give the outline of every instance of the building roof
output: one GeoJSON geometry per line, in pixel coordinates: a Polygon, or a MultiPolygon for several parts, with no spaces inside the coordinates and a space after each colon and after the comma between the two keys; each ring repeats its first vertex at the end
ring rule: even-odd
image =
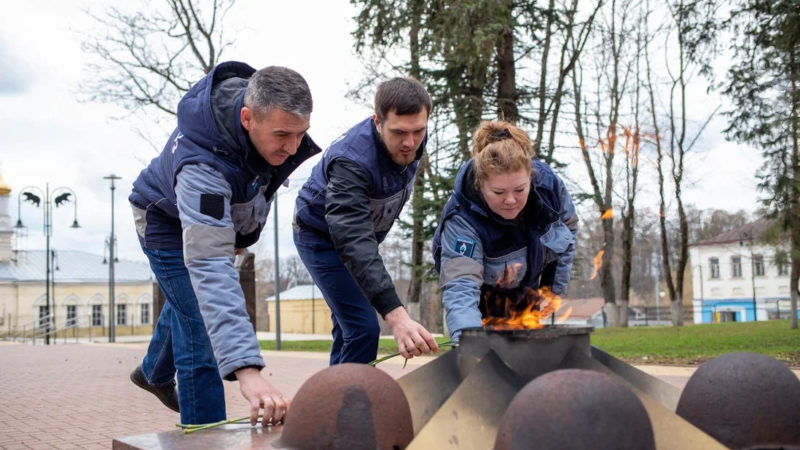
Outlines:
{"type": "MultiPolygon", "coordinates": [[[[54,267],[54,279],[56,283],[62,282],[81,283],[104,283],[109,281],[109,264],[104,264],[102,256],[79,251],[65,250],[60,250],[55,252],[54,267]]],[[[12,261],[0,261],[0,282],[44,282],[46,275],[46,252],[41,249],[31,251],[19,251],[12,254],[12,261]]],[[[115,263],[115,282],[152,282],[154,278],[148,264],[143,262],[121,260],[115,263]]]]}
{"type": "Polygon", "coordinates": [[[556,313],[556,320],[563,319],[590,319],[600,312],[604,305],[604,299],[601,297],[594,297],[590,298],[585,298],[575,299],[563,298],[562,301],[561,307],[556,313]],[[568,316],[565,315],[569,312],[568,316]]]}
{"type": "Polygon", "coordinates": [[[773,219],[761,218],[757,220],[727,231],[710,238],[695,242],[689,246],[737,243],[741,241],[748,241],[752,240],[757,241],[774,223],[773,219]]]}
{"type": "MultiPolygon", "coordinates": [[[[298,285],[280,292],[280,300],[306,300],[314,298],[323,299],[323,296],[319,288],[314,285],[309,284],[305,285],[298,285]]],[[[266,301],[275,301],[275,297],[274,295],[267,298],[266,301]]]]}

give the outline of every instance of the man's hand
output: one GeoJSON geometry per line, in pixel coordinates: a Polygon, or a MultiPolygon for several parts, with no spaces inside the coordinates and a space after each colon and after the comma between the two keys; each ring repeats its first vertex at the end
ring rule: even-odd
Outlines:
{"type": "Polygon", "coordinates": [[[418,356],[432,352],[438,352],[438,345],[433,337],[423,326],[411,319],[404,307],[398,307],[386,314],[385,319],[392,329],[395,340],[398,346],[398,350],[404,358],[409,359],[414,356],[418,356]]]}
{"type": "Polygon", "coordinates": [[[278,390],[262,377],[258,369],[250,367],[246,367],[235,371],[236,378],[239,382],[241,394],[250,403],[250,421],[251,425],[255,425],[258,420],[259,411],[263,409],[263,413],[262,426],[266,426],[268,423],[275,424],[283,420],[290,405],[290,400],[284,398],[278,390]]]}

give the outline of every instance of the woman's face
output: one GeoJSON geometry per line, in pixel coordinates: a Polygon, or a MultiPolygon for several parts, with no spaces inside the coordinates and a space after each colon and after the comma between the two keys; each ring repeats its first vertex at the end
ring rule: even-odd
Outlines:
{"type": "Polygon", "coordinates": [[[526,204],[530,189],[531,181],[529,172],[522,169],[513,172],[503,173],[489,173],[486,179],[481,183],[480,190],[491,211],[505,219],[512,220],[516,218],[522,210],[526,204]]]}

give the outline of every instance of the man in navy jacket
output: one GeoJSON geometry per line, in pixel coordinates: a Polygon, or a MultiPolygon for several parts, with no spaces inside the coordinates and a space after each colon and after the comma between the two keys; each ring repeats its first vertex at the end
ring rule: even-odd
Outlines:
{"type": "Polygon", "coordinates": [[[252,425],[256,423],[259,412],[263,408],[264,423],[282,421],[289,403],[259,372],[265,365],[248,315],[234,265],[234,255],[257,241],[269,212],[270,201],[279,186],[299,164],[320,150],[307,135],[313,99],[302,75],[284,67],[268,67],[257,71],[244,63],[230,62],[218,65],[187,92],[178,105],[177,126],[163,150],[136,179],[129,200],[133,209],[138,237],[166,299],[142,364],[130,375],[134,383],[156,395],[166,406],[180,412],[182,424],[210,423],[225,419],[225,405],[222,379],[239,381],[241,392],[250,405],[252,425]]]}
{"type": "Polygon", "coordinates": [[[376,358],[380,328],[374,311],[379,313],[391,327],[400,352],[406,359],[439,349],[429,331],[412,320],[403,306],[378,251],[378,246],[384,239],[410,196],[418,164],[424,150],[428,116],[432,105],[429,95],[421,83],[411,78],[395,78],[380,84],[375,97],[375,114],[358,123],[330,145],[298,194],[294,226],[294,238],[298,253],[331,309],[333,322],[333,342],[330,360],[331,365],[349,362],[368,363],[376,358]]]}

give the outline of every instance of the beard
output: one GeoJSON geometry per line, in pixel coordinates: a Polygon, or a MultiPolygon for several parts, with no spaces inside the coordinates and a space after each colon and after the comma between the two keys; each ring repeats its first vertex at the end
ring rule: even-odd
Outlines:
{"type": "Polygon", "coordinates": [[[390,152],[390,156],[393,161],[397,164],[403,166],[411,164],[415,160],[417,151],[410,151],[406,152],[396,151],[395,153],[390,152]]]}

